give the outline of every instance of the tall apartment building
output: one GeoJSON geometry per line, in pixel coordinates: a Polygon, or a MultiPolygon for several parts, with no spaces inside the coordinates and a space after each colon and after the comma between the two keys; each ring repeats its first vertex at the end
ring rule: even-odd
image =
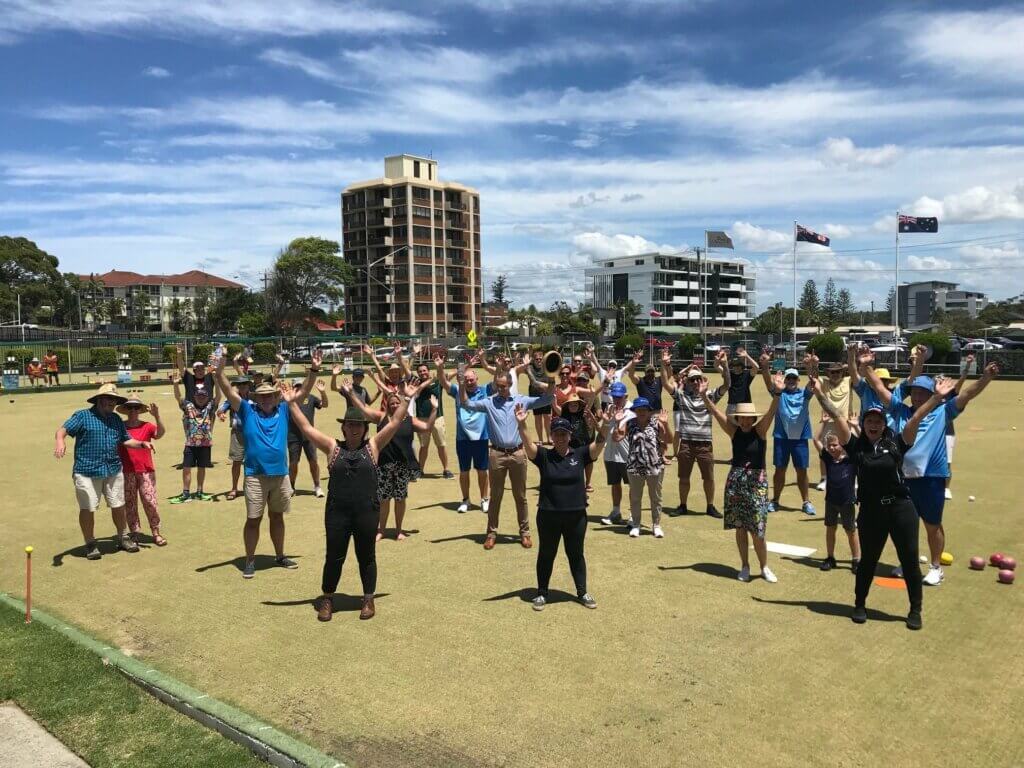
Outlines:
{"type": "Polygon", "coordinates": [[[743,262],[715,257],[701,260],[703,281],[700,277],[697,255],[692,253],[673,255],[647,253],[630,256],[594,259],[594,266],[584,270],[590,299],[596,309],[608,309],[626,300],[632,300],[641,307],[636,319],[639,326],[676,333],[700,331],[702,319],[706,329],[747,327],[756,315],[756,278],[748,273],[749,265],[743,262]],[[660,313],[660,317],[650,317],[651,310],[660,313]]]}
{"type": "Polygon", "coordinates": [[[958,284],[940,281],[922,281],[898,286],[899,325],[904,328],[912,328],[932,323],[935,310],[942,310],[946,312],[963,311],[974,317],[988,304],[987,296],[980,292],[958,290],[958,284]]]}
{"type": "Polygon", "coordinates": [[[357,335],[434,335],[463,334],[480,325],[482,297],[480,241],[480,204],[478,190],[453,182],[440,182],[436,160],[408,155],[385,157],[384,177],[349,185],[341,194],[344,260],[356,271],[354,283],[346,288],[345,305],[348,332],[357,335]]]}

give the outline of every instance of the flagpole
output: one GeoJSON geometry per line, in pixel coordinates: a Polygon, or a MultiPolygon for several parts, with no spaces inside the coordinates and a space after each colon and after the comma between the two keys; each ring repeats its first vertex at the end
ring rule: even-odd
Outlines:
{"type": "Polygon", "coordinates": [[[898,367],[899,359],[899,351],[898,340],[900,335],[899,295],[898,291],[899,285],[899,247],[900,243],[899,232],[899,221],[900,213],[898,209],[896,213],[897,221],[895,251],[895,285],[893,307],[894,305],[895,316],[893,320],[894,330],[894,368],[898,367]]]}
{"type": "Polygon", "coordinates": [[[794,368],[797,363],[797,351],[796,347],[797,331],[797,239],[797,223],[794,219],[793,226],[793,317],[792,340],[793,360],[794,368]]]}

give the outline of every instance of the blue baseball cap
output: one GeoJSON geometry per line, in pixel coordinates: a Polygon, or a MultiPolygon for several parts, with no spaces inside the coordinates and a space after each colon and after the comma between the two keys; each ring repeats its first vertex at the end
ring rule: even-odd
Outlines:
{"type": "Polygon", "coordinates": [[[621,382],[615,382],[611,384],[609,391],[612,397],[623,397],[627,395],[627,386],[621,382]]]}
{"type": "Polygon", "coordinates": [[[921,375],[912,380],[909,385],[912,389],[916,387],[924,389],[929,392],[934,393],[934,380],[928,376],[921,375]]]}
{"type": "Polygon", "coordinates": [[[571,423],[567,419],[560,417],[556,417],[551,421],[550,432],[561,431],[572,432],[573,430],[571,423]]]}
{"type": "Polygon", "coordinates": [[[641,409],[653,410],[651,404],[647,398],[639,397],[632,401],[631,409],[635,411],[641,409]]]}

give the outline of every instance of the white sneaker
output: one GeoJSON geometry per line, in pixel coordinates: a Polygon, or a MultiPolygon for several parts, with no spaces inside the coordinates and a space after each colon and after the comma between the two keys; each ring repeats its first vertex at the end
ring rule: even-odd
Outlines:
{"type": "Polygon", "coordinates": [[[937,586],[943,581],[944,577],[943,569],[940,566],[932,565],[923,579],[923,584],[931,586],[937,586]]]}
{"type": "Polygon", "coordinates": [[[950,489],[947,487],[944,491],[944,498],[947,500],[952,500],[953,497],[950,489]]]}
{"type": "Polygon", "coordinates": [[[653,528],[653,534],[655,538],[663,538],[665,534],[663,530],[660,525],[655,525],[653,528]]]}
{"type": "Polygon", "coordinates": [[[489,499],[481,499],[481,506],[482,512],[486,514],[489,510],[489,499]]]}
{"type": "Polygon", "coordinates": [[[314,489],[314,493],[315,497],[319,498],[323,498],[324,494],[320,486],[316,486],[314,489]]]}
{"type": "Polygon", "coordinates": [[[825,491],[826,487],[826,481],[827,480],[823,479],[814,487],[819,491],[825,491]]]}
{"type": "Polygon", "coordinates": [[[469,505],[468,500],[463,500],[461,504],[458,506],[457,511],[459,513],[466,513],[469,509],[469,505]]]}
{"type": "Polygon", "coordinates": [[[629,533],[629,537],[636,538],[640,537],[640,527],[631,527],[629,533]]]}
{"type": "Polygon", "coordinates": [[[771,569],[767,567],[762,568],[762,576],[764,580],[770,583],[776,583],[778,580],[777,576],[773,573],[771,569]]]}
{"type": "Polygon", "coordinates": [[[738,577],[737,575],[738,580],[745,583],[750,581],[750,570],[748,566],[743,566],[739,572],[738,577]]]}

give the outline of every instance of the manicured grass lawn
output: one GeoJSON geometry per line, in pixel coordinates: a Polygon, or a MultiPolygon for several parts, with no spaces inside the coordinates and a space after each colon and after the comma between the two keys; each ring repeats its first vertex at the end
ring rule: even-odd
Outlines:
{"type": "Polygon", "coordinates": [[[23,617],[5,606],[0,606],[0,701],[13,700],[94,768],[125,766],[140,768],[176,765],[215,768],[240,768],[265,765],[248,751],[157,701],[110,667],[105,666],[96,655],[75,645],[71,640],[37,622],[26,626],[23,617]]]}
{"type": "MultiPolygon", "coordinates": [[[[1024,762],[1018,712],[1024,677],[1024,585],[997,585],[994,570],[968,571],[969,556],[1001,551],[1024,557],[1019,508],[1024,494],[1024,384],[997,381],[958,421],[953,501],[946,506],[947,547],[957,558],[941,588],[926,588],[923,632],[905,630],[906,593],[875,586],[869,602],[874,620],[858,627],[848,619],[854,581],[847,568],[821,574],[816,562],[769,556],[780,583],[737,583],[734,536],[705,515],[666,519],[666,539],[633,539],[596,521],[610,509],[603,467],[596,467],[587,548],[590,588],[601,606],[595,612],[557,597],[541,615],[531,611],[536,550],[526,551],[510,539],[487,553],[481,547],[486,520],[477,507],[459,516],[457,481],[442,481],[433,451],[424,478],[411,486],[406,541],[385,540],[378,546],[379,592],[377,618],[360,623],[354,597],[325,625],[314,620],[323,553],[323,501],[313,498],[305,465],[287,525],[287,550],[301,565],[295,572],[269,567],[270,541],[264,527],[258,575],[251,582],[241,579],[243,500],[170,505],[164,500],[180,490],[181,431],[168,387],[148,389],[143,396],[163,405],[169,434],[157,447],[158,482],[168,548],[114,554],[108,544],[99,563],[83,560],[68,459],[59,464],[52,457],[52,431],[85,400],[82,393],[32,395],[0,404],[0,497],[6,501],[0,520],[0,589],[22,594],[22,546],[36,546],[36,603],[218,698],[224,699],[357,766],[621,766],[960,765],[1013,766],[1024,762]]],[[[768,540],[818,548],[825,546],[822,521],[799,514],[796,486],[786,486],[784,510],[769,517],[768,540]]],[[[227,432],[218,424],[208,492],[228,490],[227,432]]],[[[316,423],[335,434],[343,403],[336,395],[316,423]]],[[[360,593],[354,555],[349,556],[339,589],[352,595],[360,593]]],[[[572,593],[567,564],[560,554],[551,587],[572,593]]],[[[114,744],[129,744],[134,719],[119,718],[114,744]]],[[[511,495],[506,491],[501,530],[515,530],[511,495]]],[[[673,465],[666,479],[665,505],[678,503],[673,465]]],[[[446,398],[449,450],[454,464],[454,415],[446,398]]],[[[703,510],[704,499],[695,471],[690,507],[703,510]]],[[[720,504],[727,467],[718,464],[716,502],[720,504]]],[[[62,686],[60,669],[47,661],[47,679],[62,686]]],[[[716,432],[716,457],[728,458],[727,445],[716,432]]],[[[97,531],[111,533],[109,515],[101,512],[97,531]]],[[[890,546],[882,557],[886,574],[896,558],[890,546]]],[[[531,467],[529,501],[533,515],[536,474],[531,467]]],[[[823,494],[812,491],[812,500],[823,510],[823,494]]],[[[763,386],[755,383],[755,399],[764,402],[763,386]]],[[[849,560],[842,536],[838,558],[849,560]]]]}

